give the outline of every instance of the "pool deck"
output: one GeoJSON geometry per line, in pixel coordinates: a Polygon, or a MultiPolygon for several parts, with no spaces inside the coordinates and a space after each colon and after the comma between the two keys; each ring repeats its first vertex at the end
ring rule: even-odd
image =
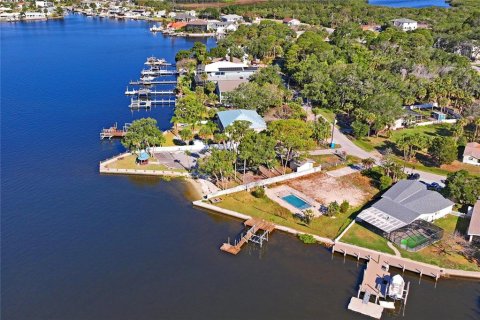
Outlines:
{"type": "Polygon", "coordinates": [[[283,185],[276,187],[272,188],[268,188],[264,191],[269,198],[290,211],[294,214],[303,214],[303,210],[296,207],[286,201],[282,198],[291,194],[301,199],[311,205],[311,207],[307,209],[312,209],[316,217],[322,215],[321,210],[320,212],[321,204],[297,190],[285,185],[283,185]]]}

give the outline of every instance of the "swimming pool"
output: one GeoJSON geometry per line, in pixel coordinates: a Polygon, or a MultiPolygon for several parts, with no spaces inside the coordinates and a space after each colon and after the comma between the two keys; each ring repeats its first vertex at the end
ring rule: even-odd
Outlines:
{"type": "Polygon", "coordinates": [[[292,194],[282,197],[283,200],[295,207],[302,210],[307,209],[311,207],[311,205],[300,198],[292,194]]]}

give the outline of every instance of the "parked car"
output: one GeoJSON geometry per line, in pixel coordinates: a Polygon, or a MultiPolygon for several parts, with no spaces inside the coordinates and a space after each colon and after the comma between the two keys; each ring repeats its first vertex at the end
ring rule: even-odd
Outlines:
{"type": "Polygon", "coordinates": [[[428,187],[436,191],[438,191],[442,189],[442,188],[438,183],[434,182],[432,183],[428,186],[428,187]]]}
{"type": "Polygon", "coordinates": [[[412,174],[408,175],[408,180],[419,180],[420,178],[420,174],[416,173],[410,173],[412,174]]]}

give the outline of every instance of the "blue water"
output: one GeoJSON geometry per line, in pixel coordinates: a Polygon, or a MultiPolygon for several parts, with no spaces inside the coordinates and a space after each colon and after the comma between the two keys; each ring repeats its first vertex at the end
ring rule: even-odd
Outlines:
{"type": "MultiPolygon", "coordinates": [[[[8,320],[36,320],[227,319],[261,318],[268,319],[364,319],[345,310],[349,297],[355,294],[364,265],[341,257],[333,258],[322,246],[305,246],[292,236],[275,232],[262,250],[248,244],[236,258],[219,251],[220,244],[243,230],[240,221],[194,209],[185,196],[188,191],[182,181],[165,182],[153,177],[110,176],[98,174],[98,161],[114,155],[123,150],[119,142],[99,142],[99,130],[116,121],[120,124],[145,115],[154,116],[162,128],[168,128],[173,108],[163,108],[131,113],[127,106],[130,100],[123,95],[127,81],[137,78],[147,56],[154,54],[172,60],[177,50],[191,47],[192,41],[182,38],[167,38],[150,34],[146,22],[105,20],[70,15],[65,21],[1,24],[1,216],[1,318],[8,320]]],[[[480,314],[478,282],[442,280],[437,285],[425,278],[418,285],[418,279],[407,274],[407,279],[413,282],[406,314],[409,319],[477,319],[480,314]]]]}
{"type": "Polygon", "coordinates": [[[433,7],[431,6],[440,7],[449,7],[449,4],[444,0],[368,0],[369,4],[374,5],[380,6],[397,7],[414,8],[433,7]]]}
{"type": "Polygon", "coordinates": [[[311,205],[303,200],[292,194],[282,197],[282,199],[290,204],[295,207],[302,210],[307,209],[311,207],[311,205]]]}

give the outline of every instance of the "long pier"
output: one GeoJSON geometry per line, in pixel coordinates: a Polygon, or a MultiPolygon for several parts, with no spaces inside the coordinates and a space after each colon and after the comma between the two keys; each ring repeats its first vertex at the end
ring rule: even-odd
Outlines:
{"type": "Polygon", "coordinates": [[[151,85],[164,85],[171,84],[175,84],[178,82],[175,80],[164,80],[152,81],[142,80],[138,80],[136,81],[130,81],[129,84],[132,85],[142,85],[146,86],[151,85]]]}
{"type": "Polygon", "coordinates": [[[146,100],[136,100],[132,99],[129,108],[134,109],[149,109],[153,106],[164,105],[168,105],[175,104],[176,100],[174,99],[166,99],[146,100]]]}
{"type": "Polygon", "coordinates": [[[263,241],[268,241],[268,234],[272,232],[276,228],[273,224],[264,220],[254,219],[249,219],[243,223],[245,226],[250,227],[248,231],[244,234],[242,234],[241,239],[237,242],[236,240],[233,245],[228,242],[223,244],[220,248],[221,250],[229,253],[235,255],[239,253],[243,245],[249,242],[253,242],[258,244],[262,247],[263,241]],[[262,234],[257,234],[258,231],[262,234]]]}
{"type": "Polygon", "coordinates": [[[150,76],[156,76],[173,75],[177,75],[180,73],[176,70],[161,70],[163,69],[157,70],[152,70],[145,69],[141,71],[141,75],[150,76]]]}
{"type": "Polygon", "coordinates": [[[141,96],[156,95],[173,95],[175,91],[171,90],[160,90],[140,89],[137,90],[135,89],[130,90],[127,88],[125,92],[125,95],[137,95],[141,96]]]}

